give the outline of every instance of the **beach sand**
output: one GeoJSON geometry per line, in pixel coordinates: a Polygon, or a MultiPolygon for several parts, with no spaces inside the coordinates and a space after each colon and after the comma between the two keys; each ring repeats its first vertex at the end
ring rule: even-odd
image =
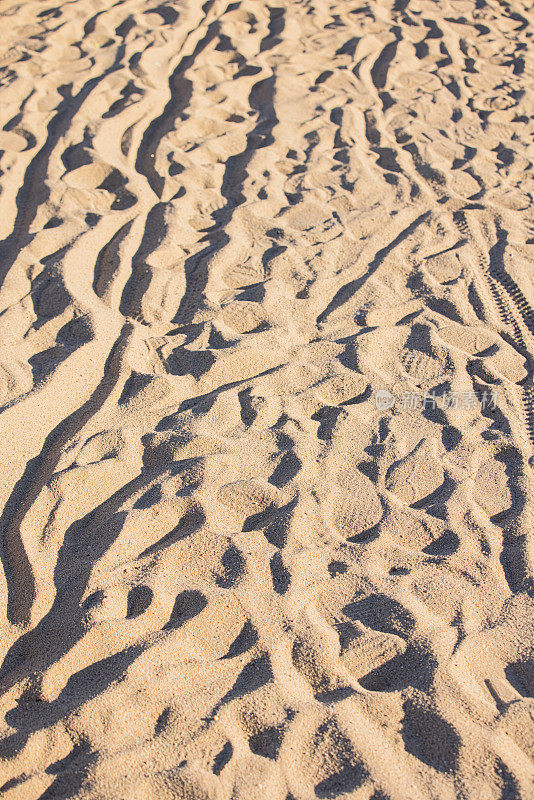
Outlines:
{"type": "Polygon", "coordinates": [[[7,800],[315,800],[526,800],[534,796],[534,179],[534,12],[530,0],[207,0],[73,0],[0,2],[0,430],[2,443],[0,613],[0,794],[7,800]]]}

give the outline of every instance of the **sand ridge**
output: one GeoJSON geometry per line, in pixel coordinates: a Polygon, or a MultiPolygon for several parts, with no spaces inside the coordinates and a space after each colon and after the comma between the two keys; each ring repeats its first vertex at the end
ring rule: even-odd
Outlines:
{"type": "Polygon", "coordinates": [[[0,794],[12,799],[377,800],[497,800],[532,797],[534,773],[534,481],[533,113],[534,101],[533,11],[528,0],[271,0],[165,0],[4,1],[0,5],[0,430],[2,434],[0,616],[0,794]]]}

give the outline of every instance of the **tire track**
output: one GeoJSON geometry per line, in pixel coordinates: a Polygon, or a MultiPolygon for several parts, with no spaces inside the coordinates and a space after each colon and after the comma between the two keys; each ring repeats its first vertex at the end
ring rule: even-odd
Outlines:
{"type": "MultiPolygon", "coordinates": [[[[499,220],[494,220],[497,242],[489,248],[487,257],[484,249],[478,245],[480,235],[469,222],[467,215],[463,210],[452,215],[458,230],[477,247],[480,270],[493,299],[501,322],[507,327],[514,347],[526,360],[528,367],[528,375],[520,384],[523,411],[527,435],[534,448],[534,310],[518,286],[506,270],[504,262],[504,254],[507,242],[507,233],[500,225],[499,220]]],[[[502,338],[509,339],[505,333],[502,338]]]]}

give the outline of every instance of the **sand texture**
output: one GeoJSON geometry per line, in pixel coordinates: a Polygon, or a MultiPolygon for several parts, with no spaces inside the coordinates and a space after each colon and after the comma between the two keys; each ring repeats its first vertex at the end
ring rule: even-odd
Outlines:
{"type": "Polygon", "coordinates": [[[0,0],[0,538],[0,797],[15,800],[525,800],[534,797],[534,129],[534,8],[529,0],[114,0],[0,0]]]}

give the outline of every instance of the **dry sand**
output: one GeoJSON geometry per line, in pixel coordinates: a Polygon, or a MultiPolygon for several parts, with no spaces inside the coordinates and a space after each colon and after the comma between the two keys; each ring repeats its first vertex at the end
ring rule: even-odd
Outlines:
{"type": "Polygon", "coordinates": [[[533,148],[534,118],[534,15],[531,0],[208,0],[73,0],[0,2],[1,125],[0,136],[0,312],[1,548],[0,795],[7,800],[86,798],[92,800],[314,800],[514,800],[534,797],[534,397],[533,148]]]}

